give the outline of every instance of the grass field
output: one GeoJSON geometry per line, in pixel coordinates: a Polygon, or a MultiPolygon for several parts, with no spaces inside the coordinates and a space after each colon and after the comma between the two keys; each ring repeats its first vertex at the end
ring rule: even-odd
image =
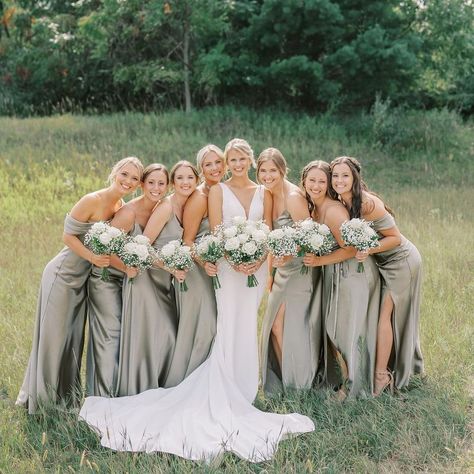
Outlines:
{"type": "Polygon", "coordinates": [[[135,473],[188,472],[348,472],[468,472],[474,469],[472,450],[472,408],[474,392],[473,326],[474,292],[473,269],[474,127],[446,111],[391,115],[385,111],[349,118],[296,116],[221,108],[204,110],[185,118],[179,111],[158,115],[125,114],[102,117],[67,116],[21,120],[0,118],[0,399],[0,473],[59,472],[124,472],[135,473]],[[283,443],[273,462],[252,465],[227,454],[218,464],[209,466],[189,462],[167,455],[133,455],[102,450],[95,435],[83,424],[77,422],[77,412],[51,408],[42,416],[29,417],[14,405],[29,354],[38,286],[43,268],[61,247],[62,222],[65,214],[82,194],[101,187],[113,162],[126,155],[137,155],[146,163],[158,161],[168,164],[183,158],[193,160],[198,148],[210,141],[222,146],[235,135],[247,138],[257,152],[270,145],[280,148],[287,158],[295,180],[302,166],[311,159],[330,159],[345,153],[361,159],[371,188],[383,195],[394,209],[402,232],[417,245],[423,257],[424,273],[421,325],[422,345],[426,366],[426,378],[413,380],[409,388],[393,398],[387,395],[373,400],[360,400],[339,404],[325,391],[292,393],[283,398],[257,401],[258,407],[285,412],[298,411],[315,419],[316,432],[283,443]]]}

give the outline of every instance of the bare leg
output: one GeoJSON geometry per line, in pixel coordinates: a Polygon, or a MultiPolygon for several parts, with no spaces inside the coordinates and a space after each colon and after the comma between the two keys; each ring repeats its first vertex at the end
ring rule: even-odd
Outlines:
{"type": "Polygon", "coordinates": [[[285,308],[285,304],[282,304],[279,309],[276,316],[272,327],[271,336],[273,347],[280,369],[282,369],[282,356],[283,336],[284,324],[285,308]]]}
{"type": "Polygon", "coordinates": [[[390,294],[387,294],[382,304],[380,312],[377,333],[376,359],[374,395],[377,396],[383,391],[383,389],[391,383],[392,377],[387,369],[389,360],[393,345],[393,331],[391,319],[394,306],[393,300],[390,294]]]}

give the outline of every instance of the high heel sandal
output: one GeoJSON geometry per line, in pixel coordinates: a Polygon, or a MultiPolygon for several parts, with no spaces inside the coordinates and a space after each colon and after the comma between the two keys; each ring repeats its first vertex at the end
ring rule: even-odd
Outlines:
{"type": "Polygon", "coordinates": [[[394,378],[393,373],[389,370],[386,370],[382,371],[375,371],[375,380],[377,380],[377,376],[381,376],[383,375],[388,376],[388,380],[382,384],[380,386],[379,390],[377,390],[377,384],[375,383],[374,391],[373,395],[375,396],[373,397],[378,397],[384,391],[388,388],[391,395],[393,395],[394,391],[394,378]]]}

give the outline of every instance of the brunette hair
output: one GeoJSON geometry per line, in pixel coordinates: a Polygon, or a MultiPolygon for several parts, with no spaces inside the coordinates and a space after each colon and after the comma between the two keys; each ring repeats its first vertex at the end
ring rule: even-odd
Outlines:
{"type": "Polygon", "coordinates": [[[329,195],[330,183],[331,177],[330,170],[330,166],[327,162],[320,160],[315,160],[308,163],[303,169],[301,173],[300,186],[304,192],[310,214],[312,217],[315,206],[310,196],[307,192],[305,186],[305,182],[307,177],[309,173],[312,169],[320,169],[325,173],[327,178],[328,184],[327,194],[329,195]]]}
{"type": "MultiPolygon", "coordinates": [[[[346,164],[350,170],[353,178],[353,182],[351,191],[352,195],[352,202],[351,207],[344,203],[332,186],[332,179],[331,179],[329,188],[331,197],[340,200],[345,206],[349,212],[350,218],[361,218],[362,210],[362,201],[363,191],[380,198],[377,194],[369,189],[362,178],[362,168],[360,162],[355,158],[347,156],[342,156],[334,159],[330,164],[331,175],[332,175],[334,167],[341,164],[346,164]]],[[[394,214],[391,208],[384,203],[382,199],[381,199],[387,212],[393,216],[394,214]]],[[[375,205],[372,201],[372,207],[375,205]]]]}
{"type": "Polygon", "coordinates": [[[108,180],[109,184],[111,184],[117,175],[121,168],[129,164],[133,164],[137,169],[139,173],[139,178],[141,182],[144,170],[143,164],[137,157],[131,156],[122,159],[115,164],[112,169],[109,175],[108,180]]]}
{"type": "Polygon", "coordinates": [[[227,143],[225,147],[224,154],[225,159],[227,164],[228,154],[229,150],[237,150],[245,154],[249,159],[253,168],[257,167],[256,166],[253,149],[252,149],[247,141],[243,139],[239,138],[234,138],[227,143]]]}
{"type": "Polygon", "coordinates": [[[164,173],[166,177],[167,183],[168,185],[170,181],[170,178],[169,173],[167,169],[163,164],[157,163],[152,163],[146,167],[143,173],[142,182],[143,183],[150,174],[156,171],[160,171],[164,173]]]}
{"type": "Polygon", "coordinates": [[[262,151],[259,156],[257,162],[257,170],[256,168],[257,182],[258,180],[258,175],[262,164],[268,161],[273,161],[278,170],[284,179],[289,171],[286,160],[282,153],[277,148],[270,147],[262,151]]]}
{"type": "Polygon", "coordinates": [[[177,170],[181,167],[190,167],[193,173],[196,178],[197,182],[199,182],[199,174],[196,168],[193,164],[186,160],[180,160],[171,168],[170,175],[170,183],[174,185],[174,181],[177,170]]]}

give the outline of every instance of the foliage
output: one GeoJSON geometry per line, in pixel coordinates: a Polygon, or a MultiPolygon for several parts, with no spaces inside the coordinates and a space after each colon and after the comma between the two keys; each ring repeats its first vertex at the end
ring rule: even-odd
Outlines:
{"type": "Polygon", "coordinates": [[[335,106],[345,109],[369,109],[377,95],[398,105],[458,108],[466,113],[472,112],[474,101],[474,11],[471,0],[432,0],[428,2],[385,0],[225,0],[89,0],[36,2],[29,0],[5,0],[0,7],[0,114],[47,114],[66,111],[158,110],[172,108],[236,103],[261,106],[275,105],[291,109],[324,110],[335,106]]]}

